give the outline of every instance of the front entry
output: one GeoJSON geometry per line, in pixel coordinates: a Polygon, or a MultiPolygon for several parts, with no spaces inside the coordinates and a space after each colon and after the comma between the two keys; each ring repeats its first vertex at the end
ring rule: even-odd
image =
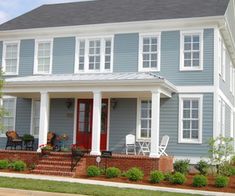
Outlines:
{"type": "MultiPolygon", "coordinates": [[[[80,147],[85,149],[89,151],[91,150],[92,134],[92,126],[93,106],[93,99],[80,99],[78,100],[77,121],[77,145],[80,147]]],[[[100,149],[102,150],[106,150],[107,146],[107,134],[108,114],[108,100],[103,98],[102,103],[101,126],[101,134],[100,149]]]]}

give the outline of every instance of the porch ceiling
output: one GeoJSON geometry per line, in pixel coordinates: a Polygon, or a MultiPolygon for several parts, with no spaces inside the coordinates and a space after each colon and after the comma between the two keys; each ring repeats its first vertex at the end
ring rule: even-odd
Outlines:
{"type": "Polygon", "coordinates": [[[160,90],[163,97],[171,97],[172,93],[176,92],[176,87],[171,83],[162,77],[156,74],[152,73],[138,72],[140,73],[107,73],[99,74],[101,73],[89,74],[73,74],[51,75],[29,76],[25,77],[7,78],[5,81],[3,92],[5,95],[9,95],[30,98],[36,97],[40,97],[40,92],[49,92],[51,97],[72,97],[92,95],[91,93],[95,91],[101,91],[103,96],[110,97],[128,97],[139,96],[146,97],[151,96],[150,92],[156,90],[160,90]]]}

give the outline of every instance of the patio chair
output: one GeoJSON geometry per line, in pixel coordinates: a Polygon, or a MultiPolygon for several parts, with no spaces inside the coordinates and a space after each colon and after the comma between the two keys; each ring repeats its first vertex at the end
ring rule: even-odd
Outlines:
{"type": "Polygon", "coordinates": [[[169,140],[169,136],[168,135],[164,135],[162,138],[159,148],[159,150],[160,156],[165,155],[163,156],[168,156],[168,155],[165,151],[167,147],[169,140]]]}
{"type": "Polygon", "coordinates": [[[126,139],[125,144],[126,152],[127,156],[130,152],[131,149],[132,151],[132,152],[135,156],[136,154],[136,146],[135,135],[129,134],[127,136],[126,134],[126,139]]]}
{"type": "Polygon", "coordinates": [[[48,132],[47,139],[47,145],[49,145],[54,148],[55,147],[56,135],[54,132],[48,132]]]}
{"type": "Polygon", "coordinates": [[[7,138],[7,142],[6,145],[5,150],[9,147],[11,147],[11,151],[14,146],[15,151],[18,145],[19,147],[20,145],[22,151],[23,146],[23,142],[22,138],[18,135],[16,131],[10,130],[12,131],[7,131],[6,134],[7,138]]]}

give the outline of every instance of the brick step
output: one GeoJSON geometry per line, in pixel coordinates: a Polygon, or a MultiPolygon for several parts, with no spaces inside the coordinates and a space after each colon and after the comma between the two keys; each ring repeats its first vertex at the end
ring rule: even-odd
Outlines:
{"type": "Polygon", "coordinates": [[[41,160],[37,163],[40,164],[53,165],[56,166],[54,165],[62,166],[60,165],[65,166],[70,166],[71,165],[71,161],[60,161],[52,160],[48,160],[42,159],[44,160],[41,160]]]}
{"type": "Polygon", "coordinates": [[[71,166],[65,166],[53,165],[39,164],[38,164],[35,169],[38,170],[43,170],[56,171],[71,172],[71,166]]]}
{"type": "Polygon", "coordinates": [[[66,153],[56,152],[52,152],[51,151],[50,156],[54,156],[67,157],[71,157],[72,154],[70,153],[66,153]]]}
{"type": "Polygon", "coordinates": [[[52,160],[57,161],[71,161],[71,157],[60,157],[54,156],[50,156],[48,157],[44,157],[43,160],[51,160],[54,161],[52,160]]]}
{"type": "Polygon", "coordinates": [[[31,172],[34,174],[39,174],[48,175],[63,176],[73,177],[74,176],[74,172],[55,171],[42,170],[40,169],[41,170],[35,169],[31,172]]]}

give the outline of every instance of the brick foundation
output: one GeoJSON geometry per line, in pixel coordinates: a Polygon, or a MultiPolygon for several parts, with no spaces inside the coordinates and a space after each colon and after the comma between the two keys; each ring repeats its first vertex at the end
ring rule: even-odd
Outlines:
{"type": "MultiPolygon", "coordinates": [[[[155,170],[159,170],[165,172],[169,172],[173,171],[173,157],[172,157],[150,158],[145,156],[141,156],[127,155],[114,154],[111,158],[101,158],[100,168],[101,167],[116,167],[123,171],[127,171],[129,169],[133,167],[137,167],[141,169],[142,169],[145,174],[145,175],[149,175],[151,171],[155,170]]],[[[83,161],[78,168],[76,172],[76,176],[82,175],[86,174],[86,168],[91,165],[97,165],[96,160],[96,156],[85,155],[83,159],[83,161]]]]}
{"type": "Polygon", "coordinates": [[[25,162],[29,165],[30,164],[35,164],[39,161],[40,157],[40,153],[38,153],[34,151],[23,151],[7,150],[0,150],[0,160],[5,159],[10,160],[8,161],[12,161],[21,160],[25,162]]]}

